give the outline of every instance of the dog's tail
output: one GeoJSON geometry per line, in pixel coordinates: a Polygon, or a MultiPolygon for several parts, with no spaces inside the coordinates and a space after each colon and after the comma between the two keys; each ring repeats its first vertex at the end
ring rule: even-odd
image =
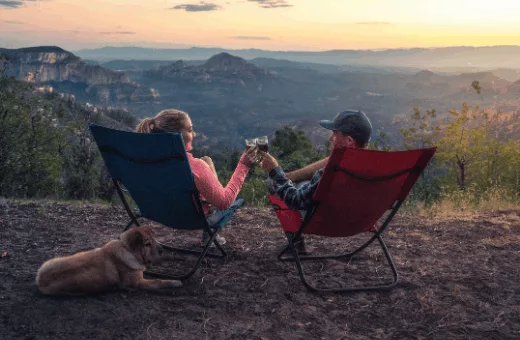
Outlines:
{"type": "Polygon", "coordinates": [[[56,289],[53,287],[56,280],[55,281],[57,275],[53,275],[54,270],[57,264],[55,260],[49,260],[43,264],[38,270],[36,274],[36,284],[39,290],[44,294],[48,295],[57,293],[56,289]]]}

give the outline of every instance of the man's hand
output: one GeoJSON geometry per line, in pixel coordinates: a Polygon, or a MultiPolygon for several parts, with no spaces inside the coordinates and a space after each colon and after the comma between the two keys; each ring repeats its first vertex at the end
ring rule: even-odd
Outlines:
{"type": "Polygon", "coordinates": [[[262,160],[260,164],[264,170],[268,173],[272,170],[279,165],[277,161],[273,156],[268,153],[262,151],[258,151],[258,154],[262,156],[262,160]]]}

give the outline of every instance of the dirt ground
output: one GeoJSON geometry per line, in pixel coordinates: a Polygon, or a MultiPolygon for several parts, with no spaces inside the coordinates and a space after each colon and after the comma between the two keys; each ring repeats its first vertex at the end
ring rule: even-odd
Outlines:
{"type": "MultiPolygon", "coordinates": [[[[179,289],[161,293],[121,290],[83,297],[47,297],[38,292],[34,282],[36,270],[47,259],[97,247],[118,236],[127,219],[121,207],[94,205],[1,200],[0,208],[0,339],[356,339],[520,339],[520,218],[515,210],[449,218],[427,218],[404,214],[398,215],[385,238],[399,271],[400,283],[393,290],[382,292],[338,293],[319,294],[308,291],[300,281],[294,263],[277,262],[276,255],[286,241],[272,210],[242,208],[223,232],[229,256],[226,260],[210,259],[204,261],[202,268],[179,289]]],[[[367,251],[348,262],[331,261],[305,266],[305,270],[315,270],[310,280],[320,283],[329,278],[330,284],[371,282],[391,277],[378,244],[373,244],[367,251]]],[[[329,249],[341,250],[361,242],[361,238],[326,240],[312,236],[308,241],[314,254],[329,249]]],[[[169,243],[197,247],[200,233],[175,231],[165,228],[159,231],[160,240],[169,243]]],[[[181,257],[170,266],[188,265],[195,258],[181,257]]]]}

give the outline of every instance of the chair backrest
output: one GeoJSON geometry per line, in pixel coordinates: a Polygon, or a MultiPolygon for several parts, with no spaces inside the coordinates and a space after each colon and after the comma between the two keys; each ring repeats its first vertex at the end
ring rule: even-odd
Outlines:
{"type": "MultiPolygon", "coordinates": [[[[335,237],[346,237],[370,230],[386,211],[399,201],[404,201],[413,186],[435,152],[435,148],[388,152],[351,148],[334,150],[330,157],[319,184],[313,197],[317,205],[316,211],[305,227],[303,233],[335,237]]],[[[287,223],[283,230],[294,232],[297,217],[294,211],[277,211],[279,217],[283,217],[287,223]]],[[[272,204],[277,202],[271,199],[272,204]]]]}
{"type": "Polygon", "coordinates": [[[94,124],[88,124],[100,151],[111,177],[116,180],[124,186],[138,206],[143,217],[176,229],[202,229],[206,222],[204,215],[200,207],[199,195],[195,185],[182,137],[179,133],[141,133],[121,131],[107,128],[94,124]]]}

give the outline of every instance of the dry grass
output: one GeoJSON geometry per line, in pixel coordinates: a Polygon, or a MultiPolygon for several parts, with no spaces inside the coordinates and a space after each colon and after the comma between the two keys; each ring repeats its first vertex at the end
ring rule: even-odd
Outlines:
{"type": "Polygon", "coordinates": [[[438,219],[462,218],[471,219],[482,214],[491,213],[499,211],[518,211],[520,214],[520,198],[517,193],[511,190],[498,187],[492,187],[486,191],[478,194],[470,188],[466,191],[457,191],[443,194],[442,199],[428,206],[420,203],[406,205],[405,211],[417,213],[421,216],[430,219],[440,220],[438,219]]]}

